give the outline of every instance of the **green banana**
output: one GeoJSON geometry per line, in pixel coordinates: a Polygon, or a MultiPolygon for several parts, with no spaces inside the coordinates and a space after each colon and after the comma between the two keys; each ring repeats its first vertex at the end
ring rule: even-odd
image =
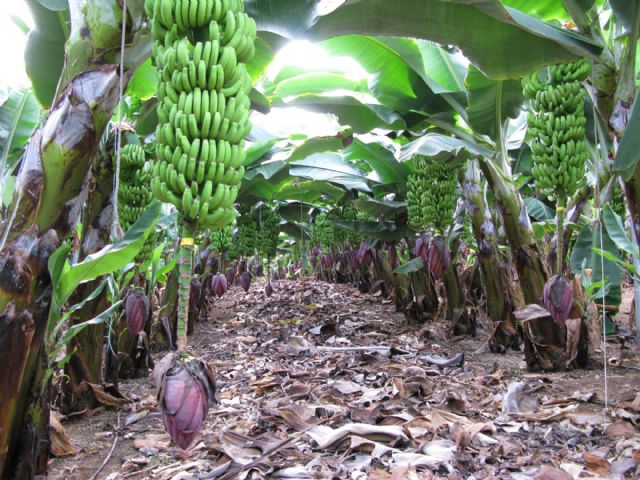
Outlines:
{"type": "MultiPolygon", "coordinates": [[[[245,143],[243,139],[251,127],[249,119],[251,79],[246,68],[246,63],[255,50],[256,22],[245,14],[243,2],[238,0],[145,0],[145,10],[151,17],[152,59],[158,70],[158,127],[156,131],[156,161],[149,171],[134,174],[137,182],[145,178],[147,189],[125,188],[122,192],[123,198],[130,199],[137,195],[148,199],[153,196],[175,205],[186,220],[200,227],[221,227],[235,218],[233,204],[237,196],[238,185],[244,175],[245,143]]],[[[140,163],[140,157],[128,161],[140,163]]],[[[134,205],[127,212],[138,211],[134,205]]]]}

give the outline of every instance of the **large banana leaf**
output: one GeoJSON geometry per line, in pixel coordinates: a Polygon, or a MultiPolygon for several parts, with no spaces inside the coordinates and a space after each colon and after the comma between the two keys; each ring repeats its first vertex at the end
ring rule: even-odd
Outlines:
{"type": "Polygon", "coordinates": [[[320,199],[326,199],[334,202],[343,197],[345,190],[325,181],[298,181],[297,179],[285,182],[274,194],[273,198],[276,200],[305,202],[308,203],[315,202],[320,199]]]}
{"type": "Polygon", "coordinates": [[[407,207],[407,202],[401,202],[383,199],[364,197],[365,198],[360,198],[354,202],[354,205],[357,209],[362,211],[375,218],[383,217],[388,218],[392,218],[406,211],[407,207]]]}
{"type": "Polygon", "coordinates": [[[266,180],[260,176],[256,176],[250,180],[243,180],[238,196],[238,203],[243,204],[248,204],[255,203],[255,199],[264,200],[271,200],[276,190],[276,188],[274,184],[266,180]]]}
{"type": "Polygon", "coordinates": [[[640,136],[633,133],[640,131],[640,101],[638,95],[636,97],[626,129],[626,133],[621,142],[614,162],[613,169],[614,173],[620,174],[624,176],[626,180],[630,179],[640,159],[640,136]]]}
{"type": "Polygon", "coordinates": [[[280,0],[266,1],[248,0],[246,5],[257,20],[259,29],[292,37],[305,35],[315,39],[323,39],[350,34],[411,37],[434,41],[443,45],[455,45],[490,78],[505,79],[519,78],[532,70],[548,64],[573,61],[584,55],[599,55],[603,47],[575,33],[552,26],[512,8],[505,7],[497,0],[425,0],[418,2],[414,0],[353,0],[342,4],[327,15],[321,16],[321,0],[280,0]]]}
{"type": "Polygon", "coordinates": [[[334,114],[339,120],[341,125],[350,126],[357,133],[366,133],[377,128],[396,130],[402,129],[406,126],[401,116],[384,106],[365,102],[351,95],[337,96],[328,96],[309,94],[304,94],[287,101],[283,106],[298,107],[313,112],[334,114]]]}
{"type": "MultiPolygon", "coordinates": [[[[431,65],[433,77],[425,71],[420,44],[427,44],[406,38],[378,37],[362,35],[347,35],[323,41],[321,45],[333,55],[347,55],[359,62],[370,75],[369,88],[378,101],[390,108],[402,111],[418,109],[434,113],[449,109],[447,103],[435,93],[446,91],[458,91],[459,89],[448,75],[452,73],[449,67],[443,69],[443,64],[431,65]]],[[[430,54],[425,48],[425,54],[430,54]]],[[[432,44],[432,48],[439,48],[432,44]]],[[[464,87],[460,81],[460,87],[464,87]]]]}
{"type": "Polygon", "coordinates": [[[31,12],[35,25],[28,35],[25,50],[25,66],[32,83],[35,96],[43,106],[49,106],[53,100],[60,75],[64,65],[64,46],[68,33],[68,10],[65,2],[37,0],[26,0],[31,12]]]}
{"type": "Polygon", "coordinates": [[[273,94],[281,97],[296,96],[308,93],[311,94],[320,94],[336,90],[343,90],[368,93],[367,85],[361,82],[353,80],[342,74],[329,72],[307,72],[294,77],[285,79],[276,85],[273,94]]]}
{"type": "Polygon", "coordinates": [[[155,96],[157,88],[157,70],[152,64],[151,59],[147,59],[136,71],[127,88],[127,93],[142,100],[148,100],[154,96],[155,96]]]}
{"type": "MultiPolygon", "coordinates": [[[[447,93],[462,92],[465,90],[464,81],[467,61],[463,56],[456,52],[451,52],[440,46],[431,42],[422,40],[414,40],[415,44],[419,53],[419,56],[400,48],[405,56],[405,59],[418,74],[422,77],[425,82],[434,93],[447,93]]],[[[391,38],[387,41],[391,44],[397,45],[402,39],[397,38],[391,38]]]]}
{"type": "Polygon", "coordinates": [[[281,159],[272,159],[266,160],[253,165],[246,171],[244,178],[250,180],[256,177],[260,176],[265,179],[277,183],[279,180],[271,180],[279,174],[281,175],[277,177],[279,179],[283,172],[287,170],[288,166],[288,161],[281,159]]]}
{"type": "Polygon", "coordinates": [[[619,300],[621,277],[621,270],[615,262],[607,258],[602,258],[594,249],[600,249],[601,245],[603,251],[613,258],[619,259],[620,255],[616,245],[605,228],[603,232],[602,241],[600,239],[600,232],[599,228],[595,228],[591,225],[585,225],[579,234],[574,245],[571,255],[571,267],[573,273],[583,273],[585,269],[592,268],[591,278],[592,282],[602,282],[602,286],[599,294],[593,295],[597,298],[607,297],[608,303],[613,303],[613,299],[619,300]],[[604,270],[601,268],[604,264],[604,270]]]}
{"type": "Polygon", "coordinates": [[[8,96],[0,105],[0,199],[5,195],[4,191],[7,184],[7,178],[15,169],[27,143],[37,125],[41,108],[30,89],[21,89],[8,92],[8,96]]]}
{"type": "Polygon", "coordinates": [[[343,158],[340,154],[334,153],[318,153],[310,156],[303,160],[295,161],[290,164],[290,171],[291,175],[319,181],[326,181],[343,186],[347,189],[353,189],[370,192],[368,173],[354,166],[343,158]]]}
{"type": "Polygon", "coordinates": [[[268,66],[271,64],[277,50],[283,46],[286,41],[286,39],[268,32],[260,32],[256,40],[255,47],[256,47],[255,54],[247,64],[247,70],[254,80],[256,80],[263,75],[268,66]]]}
{"type": "MultiPolygon", "coordinates": [[[[54,301],[58,306],[62,306],[79,284],[92,280],[98,277],[112,272],[123,267],[133,260],[144,244],[147,238],[153,231],[161,215],[163,205],[155,200],[125,234],[121,240],[89,256],[80,263],[72,265],[67,262],[62,269],[58,270],[56,276],[52,277],[52,283],[56,286],[53,296],[54,301]]],[[[58,261],[52,256],[53,263],[58,261]]],[[[54,270],[50,264],[50,270],[54,270]]]]}
{"type": "Polygon", "coordinates": [[[471,127],[477,132],[488,136],[493,139],[497,139],[498,129],[498,122],[502,125],[509,118],[515,118],[520,111],[524,98],[522,94],[521,81],[505,80],[492,80],[483,75],[474,65],[470,65],[465,81],[468,97],[467,120],[471,127]]]}
{"type": "Polygon", "coordinates": [[[554,0],[538,0],[534,1],[528,0],[501,0],[501,3],[506,6],[519,10],[527,14],[532,15],[545,21],[555,20],[562,21],[568,21],[572,19],[564,7],[562,1],[554,0]]]}
{"type": "Polygon", "coordinates": [[[406,162],[411,160],[413,156],[419,154],[433,159],[439,162],[452,164],[452,166],[460,164],[470,158],[474,154],[480,154],[480,152],[473,152],[469,144],[461,139],[440,134],[430,133],[402,147],[400,157],[400,161],[406,162]]]}
{"type": "Polygon", "coordinates": [[[368,142],[359,139],[355,139],[351,145],[344,150],[344,158],[354,164],[358,165],[362,164],[366,165],[371,172],[369,178],[382,185],[398,185],[400,191],[405,188],[406,180],[409,172],[406,165],[398,162],[394,153],[380,143],[374,141],[368,142]]]}
{"type": "Polygon", "coordinates": [[[360,234],[366,237],[386,241],[398,241],[415,235],[406,225],[400,226],[390,222],[368,221],[333,221],[335,226],[347,231],[360,234]]]}
{"type": "Polygon", "coordinates": [[[312,73],[316,73],[333,74],[347,76],[349,72],[342,66],[324,65],[326,64],[318,65],[314,63],[306,65],[292,65],[288,64],[283,66],[275,75],[271,82],[266,82],[265,88],[265,92],[268,96],[272,94],[275,86],[289,79],[295,78],[302,75],[312,73]]]}
{"type": "Polygon", "coordinates": [[[256,20],[259,30],[271,32],[289,38],[299,38],[303,37],[306,31],[313,23],[322,12],[322,6],[323,0],[244,0],[246,12],[256,20]]]}

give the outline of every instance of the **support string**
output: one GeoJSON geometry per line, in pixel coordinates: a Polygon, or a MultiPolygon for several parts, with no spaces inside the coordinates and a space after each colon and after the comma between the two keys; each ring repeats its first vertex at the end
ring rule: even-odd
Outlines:
{"type": "Polygon", "coordinates": [[[125,43],[126,37],[126,23],[127,13],[126,0],[123,0],[122,7],[121,45],[120,52],[119,77],[119,98],[118,119],[116,137],[114,144],[116,160],[116,164],[113,189],[113,220],[111,232],[111,236],[113,240],[119,239],[121,235],[119,224],[119,214],[118,203],[121,155],[122,119],[122,102],[123,98],[124,82],[123,78],[124,74],[125,43]]]}
{"type": "MultiPolygon", "coordinates": [[[[606,306],[606,295],[604,295],[604,256],[600,255],[600,263],[601,273],[600,277],[601,287],[601,291],[603,292],[601,316],[602,320],[603,348],[603,353],[604,395],[604,413],[605,425],[607,422],[607,418],[609,402],[608,385],[608,366],[607,343],[607,336],[606,323],[607,319],[606,306]]],[[[602,202],[600,190],[600,177],[598,169],[598,162],[597,155],[598,149],[596,144],[594,163],[595,198],[594,200],[599,232],[599,249],[604,252],[602,208],[602,202]]],[[[592,97],[592,103],[594,123],[594,137],[597,143],[601,137],[599,134],[596,107],[592,97]]],[[[604,149],[604,143],[600,141],[600,150],[604,149]]],[[[602,155],[603,160],[608,157],[604,151],[602,155]]]]}

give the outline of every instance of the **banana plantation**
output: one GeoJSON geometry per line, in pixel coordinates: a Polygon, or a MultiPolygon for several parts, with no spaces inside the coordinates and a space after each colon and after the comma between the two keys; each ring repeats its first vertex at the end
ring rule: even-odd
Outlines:
{"type": "Polygon", "coordinates": [[[620,0],[25,0],[30,18],[12,18],[24,38],[24,63],[29,85],[0,90],[0,479],[121,479],[598,479],[640,478],[640,101],[635,101],[640,80],[640,1],[620,0]]]}

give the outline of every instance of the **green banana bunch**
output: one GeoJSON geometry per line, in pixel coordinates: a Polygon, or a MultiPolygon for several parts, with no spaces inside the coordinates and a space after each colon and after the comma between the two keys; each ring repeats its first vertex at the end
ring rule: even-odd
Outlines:
{"type": "Polygon", "coordinates": [[[425,179],[423,173],[417,168],[409,174],[407,182],[407,206],[409,222],[409,225],[417,231],[424,231],[426,228],[428,223],[425,211],[426,200],[424,193],[424,187],[425,179]]]}
{"type": "MultiPolygon", "coordinates": [[[[153,166],[151,162],[146,161],[145,151],[142,146],[134,144],[128,144],[121,149],[120,164],[120,180],[118,198],[119,221],[125,232],[139,219],[153,199],[153,194],[149,186],[152,178],[153,166]]],[[[152,250],[157,242],[157,236],[154,232],[147,240],[138,255],[137,259],[140,263],[149,258],[152,250]]]]}
{"type": "MultiPolygon", "coordinates": [[[[360,211],[350,202],[345,205],[334,209],[328,214],[328,218],[332,221],[343,221],[347,222],[364,221],[372,221],[374,219],[364,212],[360,211]]],[[[353,247],[359,245],[363,239],[362,235],[358,233],[345,230],[334,226],[333,227],[333,239],[336,245],[340,246],[347,242],[349,242],[353,247]]]]}
{"type": "Polygon", "coordinates": [[[326,212],[320,212],[315,218],[312,224],[310,236],[311,238],[311,245],[320,247],[328,251],[330,247],[335,244],[335,229],[332,221],[326,212]]]}
{"type": "Polygon", "coordinates": [[[586,93],[581,82],[586,79],[590,72],[590,64],[585,59],[574,63],[552,66],[541,73],[546,77],[542,82],[538,71],[524,78],[522,82],[524,95],[531,100],[532,111],[528,117],[529,134],[531,138],[530,145],[533,156],[533,174],[537,188],[550,199],[565,201],[584,185],[584,166],[589,154],[585,139],[586,118],[584,112],[585,99],[586,93]]]}
{"type": "Polygon", "coordinates": [[[220,228],[232,223],[235,217],[234,204],[245,169],[244,164],[246,156],[244,137],[251,131],[249,94],[252,87],[252,80],[245,65],[255,52],[256,22],[245,13],[243,0],[146,0],[145,9],[151,20],[151,31],[154,41],[152,49],[153,59],[158,71],[158,125],[156,129],[156,157],[151,184],[154,195],[162,201],[174,204],[188,223],[205,228],[220,228]]]}
{"type": "Polygon", "coordinates": [[[414,158],[414,168],[408,179],[408,191],[407,195],[409,222],[414,229],[421,232],[429,228],[436,234],[442,234],[447,227],[452,223],[457,199],[455,193],[457,182],[457,169],[417,154],[414,158]]]}
{"type": "Polygon", "coordinates": [[[279,242],[280,226],[281,218],[276,209],[266,208],[261,214],[261,222],[262,222],[259,234],[259,238],[258,247],[261,255],[265,258],[269,260],[273,259],[276,255],[279,242]]]}
{"type": "Polygon", "coordinates": [[[229,260],[234,260],[243,257],[247,258],[255,255],[258,244],[258,225],[250,209],[246,208],[241,208],[238,216],[236,222],[237,231],[235,241],[233,241],[228,253],[229,260]]]}
{"type": "Polygon", "coordinates": [[[211,249],[215,252],[226,252],[230,250],[232,246],[233,240],[233,225],[228,225],[219,229],[215,229],[210,232],[210,241],[211,249]]]}
{"type": "Polygon", "coordinates": [[[622,217],[623,219],[626,218],[626,210],[625,197],[620,186],[616,186],[614,190],[613,195],[611,201],[611,207],[615,213],[622,217]]]}

